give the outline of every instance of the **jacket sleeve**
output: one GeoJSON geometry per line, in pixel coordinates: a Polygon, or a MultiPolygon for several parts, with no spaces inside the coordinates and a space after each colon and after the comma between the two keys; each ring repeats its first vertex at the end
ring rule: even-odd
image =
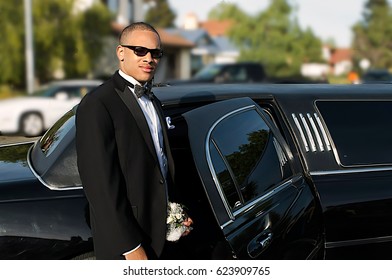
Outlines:
{"type": "Polygon", "coordinates": [[[142,241],[142,231],[137,222],[127,198],[127,190],[119,162],[116,143],[113,123],[109,112],[99,98],[87,95],[82,101],[77,109],[76,120],[76,138],[77,160],[80,175],[85,193],[90,205],[91,220],[95,251],[98,258],[112,258],[116,256],[120,257],[123,253],[137,247],[142,241]]]}

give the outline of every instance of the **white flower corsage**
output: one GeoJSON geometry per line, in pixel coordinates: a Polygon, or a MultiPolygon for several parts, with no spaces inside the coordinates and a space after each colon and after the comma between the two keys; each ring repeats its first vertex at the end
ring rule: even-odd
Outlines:
{"type": "Polygon", "coordinates": [[[167,222],[166,220],[167,227],[166,240],[174,242],[179,240],[182,235],[185,231],[190,229],[190,228],[184,225],[183,224],[183,223],[188,217],[184,210],[185,207],[181,204],[173,202],[169,202],[168,204],[168,208],[167,213],[168,211],[167,222]]]}

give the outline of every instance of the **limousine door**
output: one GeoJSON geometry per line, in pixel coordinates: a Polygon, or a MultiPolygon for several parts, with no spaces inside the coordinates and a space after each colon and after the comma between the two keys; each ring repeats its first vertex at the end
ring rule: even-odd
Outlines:
{"type": "Polygon", "coordinates": [[[319,203],[312,189],[302,175],[293,171],[292,166],[294,159],[284,139],[275,125],[271,116],[249,98],[239,98],[210,104],[183,114],[188,126],[188,136],[195,164],[216,219],[235,257],[239,258],[278,259],[302,259],[323,257],[324,247],[324,234],[319,203]]]}

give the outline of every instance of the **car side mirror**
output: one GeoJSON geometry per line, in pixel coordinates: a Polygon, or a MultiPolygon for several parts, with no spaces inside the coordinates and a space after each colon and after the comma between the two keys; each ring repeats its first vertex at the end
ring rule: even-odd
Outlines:
{"type": "Polygon", "coordinates": [[[68,94],[66,92],[62,91],[63,92],[59,92],[55,94],[55,99],[60,101],[64,101],[68,99],[68,94]]]}

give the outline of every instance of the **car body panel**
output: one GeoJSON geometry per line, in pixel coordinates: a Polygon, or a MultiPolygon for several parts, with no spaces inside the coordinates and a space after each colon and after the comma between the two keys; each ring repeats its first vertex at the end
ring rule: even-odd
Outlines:
{"type": "Polygon", "coordinates": [[[88,205],[82,189],[78,190],[63,192],[51,190],[42,185],[29,168],[27,161],[27,152],[33,146],[32,142],[20,145],[13,145],[0,147],[0,246],[0,259],[69,259],[93,250],[90,229],[88,225],[88,205]]]}
{"type": "MultiPolygon", "coordinates": [[[[295,176],[284,181],[255,199],[236,210],[230,208],[225,200],[224,190],[215,174],[213,164],[207,147],[211,132],[217,124],[230,114],[240,113],[247,110],[256,110],[262,117],[264,113],[250,98],[241,98],[216,103],[195,109],[184,114],[189,127],[189,135],[190,143],[197,168],[217,220],[237,257],[242,258],[267,258],[272,259],[295,258],[311,258],[316,244],[318,249],[322,251],[324,229],[321,221],[322,217],[317,198],[310,190],[311,188],[305,181],[302,176],[295,176]],[[299,237],[295,233],[295,228],[306,227],[300,222],[293,221],[306,221],[307,229],[299,237]]],[[[283,141],[281,136],[274,128],[274,136],[283,141]]],[[[264,120],[269,118],[264,115],[264,120]]],[[[250,122],[245,125],[252,125],[250,122]]]]}
{"type": "MultiPolygon", "coordinates": [[[[327,101],[349,102],[354,101],[371,102],[375,100],[388,102],[392,101],[392,89],[390,85],[298,85],[280,85],[254,84],[250,85],[198,85],[155,88],[154,92],[162,102],[166,117],[170,117],[172,126],[169,130],[172,152],[176,162],[177,191],[183,193],[192,209],[192,213],[199,226],[180,245],[207,251],[213,246],[218,247],[215,238],[230,246],[224,250],[238,258],[249,258],[288,259],[321,257],[320,242],[320,223],[325,229],[326,258],[348,258],[352,259],[389,258],[392,241],[392,229],[390,225],[392,167],[389,163],[360,166],[344,166],[340,160],[341,156],[335,133],[326,116],[316,103],[327,101]],[[213,125],[228,113],[246,106],[256,110],[271,130],[290,164],[293,175],[273,187],[279,191],[261,197],[249,208],[239,208],[234,211],[228,211],[208,162],[206,146],[206,137],[213,125]],[[233,102],[225,103],[229,98],[233,102]]],[[[69,258],[92,249],[92,242],[89,233],[86,201],[75,171],[76,154],[73,148],[74,126],[58,132],[59,127],[67,122],[62,121],[61,125],[53,126],[52,135],[61,135],[53,144],[48,133],[34,144],[35,153],[43,153],[40,161],[42,166],[36,166],[34,151],[30,151],[31,170],[26,155],[29,144],[0,147],[0,211],[3,224],[0,230],[1,248],[8,248],[0,257],[4,259],[69,258]],[[61,187],[50,188],[46,179],[57,156],[64,166],[73,167],[66,170],[68,177],[57,173],[61,187]],[[15,228],[18,221],[22,223],[19,227],[25,236],[17,235],[15,228]],[[59,234],[59,239],[50,238],[48,231],[53,235],[59,234]],[[65,220],[69,231],[59,225],[65,220]],[[37,225],[46,231],[37,231],[37,225]],[[68,237],[64,237],[65,231],[70,233],[68,237]],[[9,248],[18,248],[11,252],[9,248]],[[45,160],[53,156],[53,160],[45,160]]],[[[386,131],[392,131],[388,115],[383,122],[386,131]]],[[[369,140],[380,139],[371,137],[374,130],[367,128],[366,132],[369,140]]],[[[189,257],[209,258],[210,254],[200,253],[189,257]]],[[[357,150],[363,148],[360,141],[352,141],[357,150]]],[[[364,110],[367,115],[372,119],[372,112],[364,110]]],[[[389,154],[391,148],[388,144],[385,148],[389,154]]]]}
{"type": "MultiPolygon", "coordinates": [[[[317,102],[323,101],[356,102],[392,101],[392,86],[383,84],[375,85],[296,85],[251,85],[238,87],[222,85],[218,87],[211,85],[194,86],[184,92],[184,86],[171,87],[170,94],[165,95],[166,90],[162,89],[157,95],[165,100],[164,104],[169,107],[176,102],[196,104],[207,100],[211,102],[243,96],[247,96],[259,103],[271,102],[282,119],[279,124],[289,132],[285,134],[286,139],[293,139],[291,147],[294,154],[300,157],[303,171],[305,175],[312,183],[319,196],[324,215],[326,230],[326,240],[327,254],[332,249],[338,251],[341,256],[354,259],[375,256],[379,258],[388,258],[391,245],[392,230],[389,224],[392,189],[391,188],[392,168],[390,164],[348,167],[343,166],[340,162],[336,145],[321,113],[317,107],[317,102]],[[313,137],[314,146],[310,144],[309,136],[313,137]],[[318,140],[316,131],[321,136],[318,140]],[[323,149],[319,148],[321,142],[323,149]]],[[[392,131],[391,123],[377,131],[377,138],[383,130],[386,137],[390,137],[386,132],[392,131]]],[[[372,110],[362,112],[372,120],[372,110]]],[[[365,132],[370,136],[373,130],[366,128],[365,132]]],[[[361,143],[353,141],[353,146],[361,143]]],[[[334,254],[331,258],[340,258],[334,254]]],[[[392,147],[388,146],[388,154],[392,147]]]]}

